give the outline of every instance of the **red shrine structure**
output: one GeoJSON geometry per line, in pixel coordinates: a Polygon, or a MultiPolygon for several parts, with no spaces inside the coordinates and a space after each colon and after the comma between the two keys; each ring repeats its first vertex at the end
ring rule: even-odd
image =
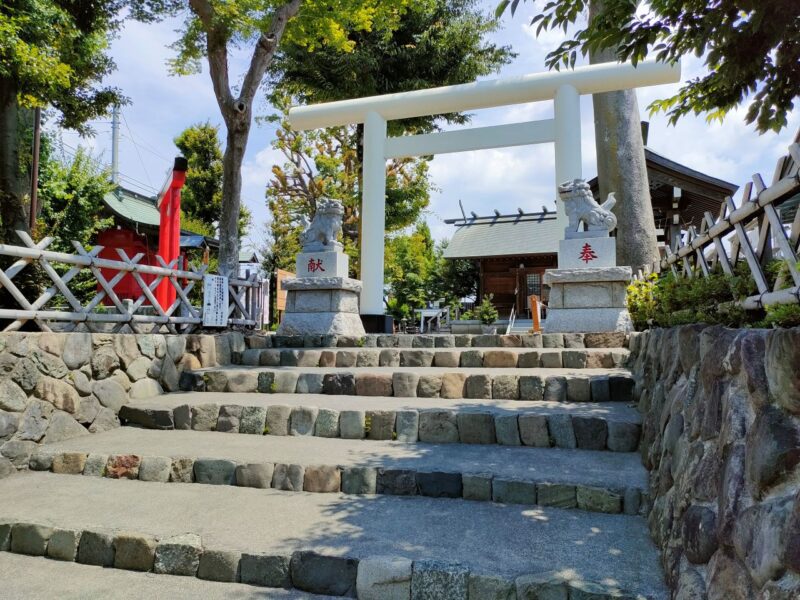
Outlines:
{"type": "MultiPolygon", "coordinates": [[[[114,219],[114,226],[98,234],[97,244],[104,247],[99,257],[119,261],[118,249],[122,249],[130,259],[142,253],[140,264],[160,266],[159,255],[168,266],[177,259],[175,266],[182,269],[186,250],[196,248],[207,250],[219,246],[216,239],[181,230],[180,211],[181,190],[186,180],[187,162],[184,157],[176,157],[171,174],[158,197],[150,197],[119,187],[104,198],[106,214],[114,219]]],[[[130,274],[125,274],[112,287],[120,300],[137,300],[141,294],[141,289],[136,281],[130,274]]],[[[176,291],[169,281],[163,280],[155,290],[155,297],[163,309],[169,308],[176,299],[176,291]]],[[[101,269],[103,275],[109,282],[117,275],[116,271],[101,269]]],[[[143,274],[142,278],[147,285],[151,284],[156,276],[143,274]]],[[[103,303],[110,306],[111,300],[106,298],[103,303]]]]}

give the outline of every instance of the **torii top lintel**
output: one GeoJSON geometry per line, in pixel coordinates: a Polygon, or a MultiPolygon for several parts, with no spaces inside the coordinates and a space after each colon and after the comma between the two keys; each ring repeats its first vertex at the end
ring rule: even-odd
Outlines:
{"type": "Polygon", "coordinates": [[[571,86],[581,95],[599,93],[678,82],[681,74],[680,63],[671,64],[646,59],[635,66],[630,63],[609,63],[581,66],[571,70],[545,72],[479,82],[310,105],[292,107],[289,112],[289,121],[295,130],[302,130],[345,125],[364,122],[368,114],[373,112],[388,120],[481,109],[553,99],[560,87],[571,86]]]}

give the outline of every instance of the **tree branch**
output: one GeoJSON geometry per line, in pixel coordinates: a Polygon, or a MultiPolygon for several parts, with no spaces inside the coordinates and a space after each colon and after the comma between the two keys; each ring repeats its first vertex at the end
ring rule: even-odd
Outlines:
{"type": "Polygon", "coordinates": [[[250,107],[265,74],[274,56],[289,20],[298,13],[302,0],[291,0],[276,10],[268,32],[262,34],[256,44],[247,74],[244,79],[240,96],[236,109],[242,112],[250,107]]]}
{"type": "Polygon", "coordinates": [[[206,42],[210,76],[217,101],[222,113],[225,118],[234,107],[234,101],[230,90],[228,69],[227,42],[223,33],[214,23],[213,9],[208,0],[189,0],[190,7],[200,20],[206,33],[206,42]]]}

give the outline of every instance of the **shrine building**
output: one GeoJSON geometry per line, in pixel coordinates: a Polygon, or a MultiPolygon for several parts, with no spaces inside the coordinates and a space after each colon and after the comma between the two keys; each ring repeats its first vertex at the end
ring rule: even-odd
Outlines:
{"type": "MultiPolygon", "coordinates": [[[[501,318],[507,318],[512,307],[516,307],[517,315],[529,316],[527,297],[534,294],[547,301],[548,289],[542,282],[545,269],[558,268],[558,243],[563,235],[563,227],[557,223],[555,211],[528,213],[519,208],[517,214],[503,215],[497,211],[491,216],[479,216],[474,213],[469,217],[447,219],[445,223],[453,225],[455,230],[444,253],[446,259],[467,259],[478,263],[479,271],[479,288],[477,302],[490,293],[501,318]]],[[[721,203],[726,196],[732,196],[737,189],[736,185],[692,169],[645,148],[645,156],[655,223],[660,249],[668,244],[673,247],[677,238],[693,226],[699,231],[706,211],[710,211],[716,218],[721,203]]],[[[588,181],[596,200],[600,202],[597,177],[588,181]]]]}

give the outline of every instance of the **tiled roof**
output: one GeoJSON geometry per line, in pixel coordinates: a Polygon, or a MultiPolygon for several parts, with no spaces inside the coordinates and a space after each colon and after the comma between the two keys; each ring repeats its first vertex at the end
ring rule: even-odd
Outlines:
{"type": "Polygon", "coordinates": [[[563,228],[557,223],[555,213],[535,213],[509,216],[481,217],[455,221],[456,230],[444,252],[445,259],[528,255],[533,254],[554,253],[558,252],[558,242],[563,236],[563,228]]]}

